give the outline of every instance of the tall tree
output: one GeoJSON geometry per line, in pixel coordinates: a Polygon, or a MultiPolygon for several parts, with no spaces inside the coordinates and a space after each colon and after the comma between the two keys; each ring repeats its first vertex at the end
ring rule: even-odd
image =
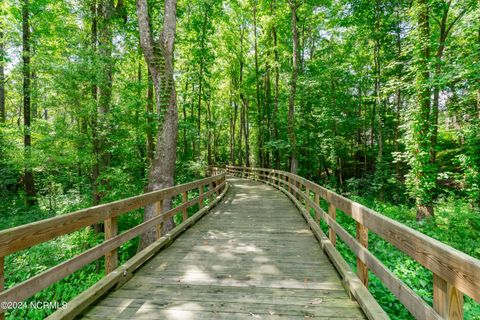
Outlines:
{"type": "MultiPolygon", "coordinates": [[[[273,134],[274,140],[276,143],[279,139],[278,124],[279,98],[280,90],[279,92],[280,72],[279,51],[278,47],[277,38],[277,30],[276,26],[275,21],[273,21],[272,28],[272,32],[274,51],[274,68],[275,72],[274,99],[274,107],[272,116],[273,130],[273,134]]],[[[275,169],[280,169],[280,152],[277,146],[274,151],[275,165],[275,169]]],[[[276,13],[276,0],[271,2],[270,10],[271,14],[275,17],[276,13]]]]}
{"type": "Polygon", "coordinates": [[[420,220],[433,215],[433,195],[436,185],[436,171],[430,160],[431,145],[430,136],[431,85],[430,84],[430,71],[429,67],[430,59],[430,25],[429,21],[430,17],[428,0],[416,0],[413,7],[417,21],[417,25],[415,47],[416,88],[417,102],[413,107],[411,111],[411,141],[409,146],[411,167],[408,184],[410,192],[415,199],[417,207],[417,219],[420,220]]]}
{"type": "Polygon", "coordinates": [[[441,1],[440,19],[434,18],[439,27],[437,45],[437,49],[435,53],[434,73],[433,75],[435,84],[433,88],[433,98],[431,120],[432,131],[431,138],[430,162],[435,166],[436,160],[438,133],[438,123],[440,99],[440,91],[445,87],[441,84],[444,82],[440,79],[442,75],[442,66],[447,39],[452,29],[468,11],[472,7],[468,4],[463,4],[464,6],[457,15],[449,23],[449,18],[452,4],[452,0],[441,1]]]}
{"type": "MultiPolygon", "coordinates": [[[[108,150],[107,142],[108,130],[108,120],[112,94],[113,76],[112,71],[113,67],[112,52],[112,40],[113,34],[112,25],[112,21],[115,9],[116,9],[112,0],[99,0],[97,4],[97,8],[93,8],[97,2],[93,0],[92,13],[96,15],[92,18],[92,45],[97,49],[100,62],[100,66],[98,74],[98,80],[92,91],[95,90],[94,97],[97,106],[94,117],[95,121],[92,129],[94,133],[94,138],[93,142],[95,161],[92,174],[94,206],[101,202],[103,195],[99,189],[101,185],[106,186],[108,182],[104,179],[100,178],[102,173],[108,166],[111,158],[111,154],[108,150]]],[[[122,5],[120,0],[117,5],[122,5]]]]}
{"type": "Polygon", "coordinates": [[[293,45],[292,50],[292,70],[290,82],[290,92],[288,106],[289,106],[288,113],[288,135],[291,149],[290,162],[290,171],[296,174],[298,171],[297,146],[295,119],[295,104],[297,85],[299,66],[299,36],[297,24],[297,10],[301,4],[301,3],[296,0],[289,0],[289,4],[291,12],[291,21],[292,41],[293,45]]]}
{"type": "MultiPolygon", "coordinates": [[[[137,0],[136,4],[142,50],[153,80],[155,91],[155,100],[160,113],[160,117],[155,154],[149,173],[147,191],[152,191],[172,186],[174,182],[176,151],[178,136],[178,114],[174,78],[173,59],[176,30],[176,0],[164,0],[163,25],[158,38],[154,40],[152,30],[147,0],[137,0]]],[[[144,248],[155,240],[155,231],[152,229],[144,234],[141,239],[140,248],[144,248]]],[[[150,205],[145,208],[144,219],[148,220],[154,217],[156,213],[156,206],[150,205]]],[[[163,232],[173,229],[174,223],[171,219],[164,222],[163,232]]],[[[171,201],[164,201],[163,210],[169,210],[171,206],[171,201]]]]}
{"type": "Polygon", "coordinates": [[[35,185],[33,173],[30,162],[31,156],[31,75],[30,64],[31,60],[30,41],[30,7],[29,0],[23,0],[22,7],[22,42],[23,46],[22,50],[23,68],[23,96],[24,134],[24,153],[25,157],[24,178],[24,183],[26,198],[26,202],[27,206],[35,205],[37,202],[35,185]]]}
{"type": "Polygon", "coordinates": [[[4,22],[0,21],[0,123],[4,123],[6,119],[5,95],[5,73],[4,69],[5,63],[5,55],[4,36],[3,27],[4,29],[3,23],[4,22]]]}

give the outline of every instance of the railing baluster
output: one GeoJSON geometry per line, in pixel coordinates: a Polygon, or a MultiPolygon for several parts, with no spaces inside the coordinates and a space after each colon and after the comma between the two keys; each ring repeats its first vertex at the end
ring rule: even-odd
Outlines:
{"type": "Polygon", "coordinates": [[[201,210],[204,206],[204,201],[203,197],[204,187],[205,186],[201,185],[199,187],[199,206],[201,210]]]}
{"type": "Polygon", "coordinates": [[[310,190],[307,185],[305,192],[307,199],[306,201],[305,199],[305,207],[308,214],[310,214],[310,205],[308,199],[312,199],[310,197],[310,190]]]}
{"type": "MultiPolygon", "coordinates": [[[[182,222],[187,220],[188,218],[188,213],[187,208],[184,208],[182,214],[182,222]]],[[[182,202],[185,203],[188,201],[188,196],[187,192],[183,192],[182,195],[182,202]]]]}
{"type": "MultiPolygon", "coordinates": [[[[213,182],[209,184],[209,191],[213,190],[214,186],[213,182]]],[[[215,197],[215,196],[212,192],[209,199],[211,203],[215,197]]]]}
{"type": "MultiPolygon", "coordinates": [[[[356,229],[357,239],[363,247],[368,248],[368,229],[362,224],[358,222],[356,224],[356,229]]],[[[357,274],[359,278],[366,287],[368,287],[368,269],[366,265],[357,257],[357,274]]]]}
{"type": "MultiPolygon", "coordinates": [[[[118,249],[115,249],[105,254],[105,268],[106,274],[108,274],[117,268],[118,264],[118,249]]],[[[118,232],[118,228],[117,217],[113,217],[105,220],[105,240],[108,240],[116,236],[118,232]]]]}
{"type": "Polygon", "coordinates": [[[433,306],[435,310],[441,316],[445,319],[463,319],[463,293],[461,292],[438,275],[434,273],[433,276],[433,306]]]}
{"type": "MultiPolygon", "coordinates": [[[[334,220],[336,220],[336,207],[331,203],[329,203],[328,209],[328,213],[330,217],[334,220]]],[[[334,247],[335,245],[336,247],[336,235],[334,231],[330,226],[329,228],[329,238],[334,247]]]]}
{"type": "MultiPolygon", "coordinates": [[[[320,206],[320,196],[318,192],[315,192],[315,197],[314,201],[316,205],[320,206]]],[[[318,225],[320,222],[320,216],[319,211],[318,213],[316,209],[315,212],[315,219],[318,225]]]]}
{"type": "MultiPolygon", "coordinates": [[[[155,203],[155,214],[156,216],[160,216],[162,214],[163,208],[163,204],[164,200],[162,198],[161,200],[155,203]]],[[[156,225],[156,238],[157,240],[161,238],[162,234],[163,224],[163,222],[156,225]]]]}

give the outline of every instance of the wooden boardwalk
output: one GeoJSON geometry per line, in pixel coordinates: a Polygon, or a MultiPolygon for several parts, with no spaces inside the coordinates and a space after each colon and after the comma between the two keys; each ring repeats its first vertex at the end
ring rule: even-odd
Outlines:
{"type": "Polygon", "coordinates": [[[298,211],[288,198],[279,191],[262,183],[235,178],[229,180],[231,187],[225,199],[170,246],[159,253],[136,272],[134,277],[124,285],[90,306],[81,316],[85,319],[304,319],[309,318],[344,319],[361,319],[365,317],[357,302],[350,300],[335,269],[298,211]]]}

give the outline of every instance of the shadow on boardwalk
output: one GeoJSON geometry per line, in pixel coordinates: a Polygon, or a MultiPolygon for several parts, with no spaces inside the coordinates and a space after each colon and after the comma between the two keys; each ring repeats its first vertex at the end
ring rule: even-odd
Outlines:
{"type": "Polygon", "coordinates": [[[333,266],[322,250],[302,217],[292,203],[280,192],[262,183],[235,178],[228,180],[232,187],[225,200],[181,236],[169,247],[158,254],[142,267],[129,282],[119,289],[109,294],[85,311],[84,319],[303,319],[308,318],[361,319],[365,318],[357,303],[349,299],[333,266]]]}

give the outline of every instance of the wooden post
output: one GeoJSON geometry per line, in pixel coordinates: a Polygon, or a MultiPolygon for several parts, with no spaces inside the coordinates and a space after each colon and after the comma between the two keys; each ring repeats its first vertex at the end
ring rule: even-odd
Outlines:
{"type": "MultiPolygon", "coordinates": [[[[108,274],[117,268],[118,264],[118,249],[115,249],[105,254],[105,268],[106,274],[108,274]]],[[[118,228],[117,217],[113,217],[104,221],[105,225],[105,240],[111,239],[116,236],[118,232],[118,228]]]]}
{"type": "MultiPolygon", "coordinates": [[[[188,218],[188,213],[187,208],[184,208],[182,214],[182,222],[186,221],[188,218]]],[[[188,196],[187,192],[183,192],[182,195],[182,199],[183,203],[186,203],[188,200],[188,196]]]]}
{"type": "Polygon", "coordinates": [[[310,215],[310,205],[308,200],[310,199],[310,190],[307,186],[306,188],[305,193],[306,194],[305,205],[306,210],[309,215],[310,215]]]}
{"type": "Polygon", "coordinates": [[[201,210],[204,206],[204,204],[203,195],[204,187],[205,186],[201,185],[199,187],[199,206],[201,210]]]}
{"type": "MultiPolygon", "coordinates": [[[[209,184],[209,191],[213,190],[214,186],[213,182],[209,184]]],[[[212,202],[215,196],[213,193],[210,195],[210,203],[212,202]]]]}
{"type": "MultiPolygon", "coordinates": [[[[156,216],[160,216],[162,214],[163,208],[163,199],[155,203],[155,214],[156,216]]],[[[163,222],[162,222],[156,225],[156,238],[157,240],[161,238],[162,234],[163,224],[163,222]]]]}
{"type": "MultiPolygon", "coordinates": [[[[5,286],[4,270],[4,266],[5,258],[2,256],[0,256],[0,293],[4,290],[5,286]]],[[[4,320],[5,318],[3,310],[0,309],[0,320],[4,320]]]]}
{"type": "Polygon", "coordinates": [[[434,273],[433,276],[433,306],[435,310],[441,316],[445,319],[453,320],[454,319],[463,319],[463,293],[450,284],[439,276],[434,273]]]}
{"type": "MultiPolygon", "coordinates": [[[[356,224],[356,229],[357,239],[360,243],[360,244],[366,248],[368,248],[368,229],[362,224],[358,222],[356,224]]],[[[366,287],[368,287],[368,269],[366,265],[357,257],[357,274],[359,278],[365,286],[366,287]]]]}
{"type": "MultiPolygon", "coordinates": [[[[333,204],[329,203],[328,212],[329,216],[334,220],[336,220],[336,208],[333,204]]],[[[329,228],[329,238],[334,247],[335,245],[336,247],[336,235],[332,228],[330,226],[329,228]]],[[[357,232],[358,234],[358,231],[357,232]]]]}
{"type": "MultiPolygon", "coordinates": [[[[314,201],[316,205],[317,204],[320,208],[320,197],[318,193],[316,191],[315,193],[315,197],[314,201]]],[[[315,219],[317,223],[318,225],[320,221],[320,213],[315,210],[315,219]]]]}

